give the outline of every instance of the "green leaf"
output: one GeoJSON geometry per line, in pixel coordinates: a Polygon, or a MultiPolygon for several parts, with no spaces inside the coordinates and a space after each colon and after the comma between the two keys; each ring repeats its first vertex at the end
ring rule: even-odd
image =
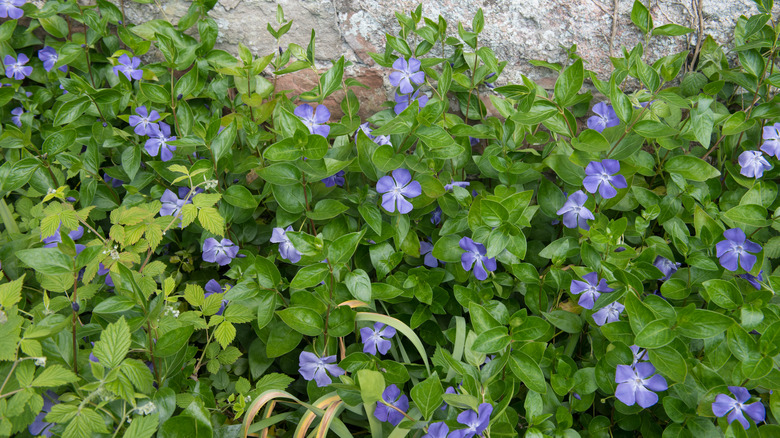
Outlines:
{"type": "Polygon", "coordinates": [[[306,213],[307,217],[316,220],[326,220],[335,218],[348,210],[349,208],[338,200],[332,199],[323,199],[316,204],[313,210],[306,213]]]}
{"type": "Polygon", "coordinates": [[[294,330],[306,336],[318,336],[323,332],[324,324],[322,317],[315,311],[307,307],[297,307],[293,306],[276,312],[284,323],[294,330]]]}
{"type": "Polygon", "coordinates": [[[718,279],[712,279],[704,282],[703,284],[710,301],[722,308],[727,309],[735,309],[740,307],[743,302],[742,295],[737,288],[732,282],[718,279]]]}
{"type": "Polygon", "coordinates": [[[100,360],[100,364],[108,368],[116,368],[123,360],[129,351],[131,341],[129,328],[123,316],[118,321],[109,325],[101,333],[100,340],[96,342],[92,353],[100,360]]]}
{"type": "Polygon", "coordinates": [[[562,310],[554,310],[549,313],[542,313],[545,318],[556,327],[568,333],[581,333],[583,324],[581,318],[576,314],[562,310]]]}
{"type": "Polygon", "coordinates": [[[258,202],[255,199],[252,194],[245,186],[239,185],[232,185],[223,193],[222,197],[227,203],[236,207],[244,209],[250,209],[254,210],[258,206],[258,202]]]}
{"type": "Polygon", "coordinates": [[[83,115],[85,111],[92,102],[86,97],[80,97],[73,100],[71,100],[63,104],[57,111],[53,124],[56,126],[67,125],[83,115]]]}
{"type": "Polygon", "coordinates": [[[488,354],[503,352],[509,344],[511,340],[506,327],[502,326],[487,330],[478,335],[471,350],[476,352],[488,354]]]}
{"type": "Polygon", "coordinates": [[[330,244],[327,249],[328,259],[331,264],[336,264],[345,263],[351,259],[365,233],[365,228],[359,232],[350,233],[340,237],[330,244]]]}
{"type": "Polygon", "coordinates": [[[653,29],[653,23],[652,18],[649,11],[640,0],[635,0],[632,8],[631,15],[631,21],[645,34],[646,34],[653,29]]]}
{"type": "Polygon", "coordinates": [[[201,226],[213,234],[221,236],[224,232],[225,224],[224,219],[216,208],[212,207],[206,207],[198,209],[198,220],[201,226]]]}
{"type": "Polygon", "coordinates": [[[31,386],[36,387],[55,387],[78,381],[78,377],[71,371],[60,365],[55,364],[47,367],[32,381],[31,386]]]}
{"type": "Polygon", "coordinates": [[[304,289],[313,287],[325,280],[329,272],[328,264],[323,263],[319,263],[307,266],[299,270],[291,282],[290,287],[294,289],[304,289]]]}
{"type": "Polygon", "coordinates": [[[187,345],[194,330],[192,326],[188,325],[186,326],[178,327],[172,330],[165,332],[156,342],[154,350],[155,356],[160,357],[169,357],[179,352],[186,345],[187,345]]]}
{"type": "Polygon", "coordinates": [[[576,186],[580,186],[585,176],[585,172],[583,168],[578,166],[571,162],[569,158],[563,155],[551,155],[544,160],[543,163],[553,170],[566,183],[576,186]]]}
{"type": "Polygon", "coordinates": [[[429,419],[433,414],[441,405],[443,401],[442,396],[444,392],[441,382],[435,371],[431,376],[419,384],[414,386],[410,391],[411,397],[425,419],[429,419]]]}
{"type": "Polygon", "coordinates": [[[360,269],[356,269],[346,274],[345,283],[349,291],[352,295],[355,298],[366,303],[370,303],[372,299],[371,291],[372,293],[370,278],[364,270],[360,269]]]}
{"type": "Polygon", "coordinates": [[[658,348],[668,344],[673,341],[675,337],[673,332],[669,328],[668,322],[664,320],[655,320],[644,326],[644,328],[636,335],[635,344],[641,348],[658,348]]]}
{"type": "Polygon", "coordinates": [[[157,429],[159,424],[159,413],[153,413],[155,414],[144,416],[134,416],[133,421],[124,433],[123,437],[130,438],[151,438],[154,433],[157,429]]]}
{"type": "Polygon", "coordinates": [[[320,77],[320,89],[322,93],[319,97],[319,100],[322,101],[335,91],[340,88],[344,71],[344,57],[342,56],[325,74],[320,77]]]}
{"type": "Polygon", "coordinates": [[[586,129],[580,133],[579,137],[572,139],[572,148],[586,152],[600,152],[608,150],[610,148],[610,144],[604,136],[600,132],[590,129],[586,129]]]}
{"type": "Polygon", "coordinates": [[[545,379],[541,369],[537,363],[528,355],[518,350],[514,350],[510,356],[509,364],[512,371],[530,390],[544,394],[548,391],[545,379]]]}
{"type": "Polygon", "coordinates": [[[26,273],[15,280],[0,285],[0,306],[1,306],[7,309],[16,304],[21,300],[21,292],[24,279],[26,277],[26,273]]]}
{"type": "Polygon", "coordinates": [[[761,228],[771,224],[771,221],[767,219],[767,212],[765,208],[756,204],[745,204],[736,206],[723,213],[724,217],[736,223],[740,228],[745,226],[761,228]]]}
{"type": "Polygon", "coordinates": [[[17,251],[15,254],[24,264],[30,267],[39,273],[48,275],[69,274],[73,272],[74,263],[74,259],[64,254],[57,248],[36,248],[17,251]]]}
{"type": "Polygon", "coordinates": [[[556,102],[562,107],[566,107],[572,104],[576,97],[578,91],[582,88],[584,79],[584,69],[582,59],[577,59],[573,64],[565,69],[559,76],[556,81],[554,89],[554,97],[556,102]]]}
{"type": "Polygon", "coordinates": [[[694,309],[690,311],[687,308],[678,310],[678,317],[676,330],[682,335],[694,339],[707,339],[725,331],[730,326],[734,324],[734,320],[725,315],[713,311],[701,309],[694,309]]]}
{"type": "Polygon", "coordinates": [[[687,34],[693,32],[693,29],[683,26],[671,23],[656,27],[652,30],[652,35],[657,36],[679,36],[687,34]]]}
{"type": "Polygon", "coordinates": [[[360,215],[377,235],[382,235],[382,216],[380,210],[375,205],[371,204],[361,204],[358,208],[360,215]]]}
{"type": "Polygon", "coordinates": [[[236,335],[236,331],[235,326],[231,323],[227,321],[221,322],[214,332],[215,339],[219,342],[220,346],[224,349],[232,342],[236,335]]]}
{"type": "Polygon", "coordinates": [[[219,164],[221,160],[231,155],[231,151],[235,142],[237,133],[237,124],[235,118],[231,123],[215,137],[211,144],[211,148],[213,155],[215,161],[219,164]]]}
{"type": "Polygon", "coordinates": [[[684,382],[687,374],[687,366],[684,357],[676,350],[670,346],[666,346],[658,349],[648,350],[649,359],[659,372],[663,375],[670,378],[675,381],[680,383],[684,382]]]}
{"type": "Polygon", "coordinates": [[[664,166],[665,170],[670,173],[676,173],[687,179],[694,181],[703,181],[720,176],[720,172],[700,158],[688,155],[679,155],[669,159],[664,166]]]}
{"type": "Polygon", "coordinates": [[[678,134],[678,131],[661,122],[652,120],[642,120],[634,124],[633,131],[646,138],[653,138],[673,136],[678,134]]]}

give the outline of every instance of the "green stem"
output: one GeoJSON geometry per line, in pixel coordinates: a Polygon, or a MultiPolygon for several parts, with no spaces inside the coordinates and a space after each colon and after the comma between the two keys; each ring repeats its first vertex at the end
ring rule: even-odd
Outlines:
{"type": "Polygon", "coordinates": [[[6,228],[10,234],[20,234],[20,231],[11,213],[9,208],[4,199],[0,198],[0,218],[3,222],[6,228]]]}

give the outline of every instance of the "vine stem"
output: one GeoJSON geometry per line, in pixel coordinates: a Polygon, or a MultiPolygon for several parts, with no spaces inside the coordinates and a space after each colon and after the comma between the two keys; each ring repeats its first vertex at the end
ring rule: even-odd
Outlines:
{"type": "Polygon", "coordinates": [[[73,365],[74,373],[78,376],[78,368],[77,359],[78,355],[77,340],[77,325],[78,315],[76,309],[73,305],[77,305],[77,294],[78,274],[74,272],[74,281],[72,297],[72,315],[73,319],[72,324],[72,332],[73,354],[73,365]]]}

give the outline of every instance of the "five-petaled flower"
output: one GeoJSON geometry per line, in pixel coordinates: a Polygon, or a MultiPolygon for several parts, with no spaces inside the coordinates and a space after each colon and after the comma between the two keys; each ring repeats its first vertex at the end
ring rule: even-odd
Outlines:
{"type": "Polygon", "coordinates": [[[158,124],[150,124],[147,133],[150,137],[146,142],[144,147],[150,156],[157,156],[159,152],[162,161],[166,162],[173,158],[173,153],[176,149],[176,146],[168,144],[169,141],[177,140],[175,136],[171,136],[171,130],[169,125],[163,121],[158,124]]]}
{"type": "Polygon", "coordinates": [[[137,57],[130,57],[125,53],[118,58],[119,65],[114,66],[113,69],[114,74],[118,77],[120,72],[124,74],[129,81],[136,80],[141,80],[143,76],[143,71],[139,68],[141,59],[137,57]]]}
{"type": "Polygon", "coordinates": [[[460,413],[457,418],[459,423],[467,426],[467,428],[453,431],[449,436],[451,438],[470,438],[483,433],[490,423],[490,417],[494,407],[488,403],[481,403],[478,408],[478,412],[471,410],[467,410],[460,413]]]}
{"type": "Polygon", "coordinates": [[[584,188],[590,193],[594,193],[598,192],[604,199],[610,199],[617,195],[617,189],[622,189],[627,188],[627,183],[625,177],[621,175],[617,175],[620,169],[620,163],[616,160],[610,159],[606,159],[601,162],[591,161],[585,168],[586,176],[583,181],[584,188]]]}
{"type": "MultiPolygon", "coordinates": [[[[206,283],[204,287],[205,293],[204,298],[208,297],[214,294],[221,294],[225,292],[225,290],[216,280],[212,279],[206,283]]],[[[219,309],[216,313],[216,315],[222,315],[226,306],[228,303],[228,299],[224,299],[221,301],[221,305],[219,309]]],[[[230,285],[226,285],[226,289],[230,287],[230,285]]]]}
{"type": "Polygon", "coordinates": [[[0,0],[0,18],[5,18],[18,19],[22,17],[24,12],[21,8],[26,2],[26,0],[0,0]]]}
{"type": "Polygon", "coordinates": [[[433,268],[438,267],[439,260],[433,256],[432,252],[433,248],[433,244],[427,241],[420,241],[420,254],[424,259],[424,265],[433,268]]]}
{"type": "Polygon", "coordinates": [[[166,189],[160,199],[162,203],[160,210],[160,216],[172,216],[181,218],[181,211],[183,206],[192,202],[185,197],[180,199],[180,197],[170,190],[166,189]]]}
{"type": "Polygon", "coordinates": [[[769,170],[772,167],[768,161],[764,158],[762,153],[758,151],[743,151],[738,158],[738,161],[741,167],[740,174],[747,177],[754,178],[761,178],[765,170],[769,170]]]}
{"type": "Polygon", "coordinates": [[[653,264],[656,268],[660,270],[663,276],[659,281],[665,281],[669,279],[678,269],[681,265],[681,263],[672,261],[662,256],[657,256],[653,264]]]}
{"type": "Polygon", "coordinates": [[[376,355],[377,351],[382,355],[386,354],[389,350],[391,346],[390,338],[392,338],[396,333],[396,329],[379,322],[376,322],[373,329],[369,327],[364,327],[360,329],[360,334],[363,344],[363,352],[369,354],[376,355]]]}
{"type": "Polygon", "coordinates": [[[203,244],[203,252],[202,257],[204,261],[218,264],[222,266],[229,264],[237,255],[240,248],[231,241],[231,240],[224,238],[218,241],[214,238],[207,238],[203,244]]]}
{"type": "Polygon", "coordinates": [[[335,377],[343,375],[346,372],[336,364],[336,356],[334,355],[321,358],[310,352],[302,351],[299,357],[299,372],[304,379],[308,381],[315,380],[318,387],[323,387],[332,383],[332,378],[327,374],[329,373],[335,377]]]}
{"type": "MultiPolygon", "coordinates": [[[[59,56],[56,50],[49,46],[45,46],[44,48],[38,51],[38,58],[42,61],[44,69],[48,72],[50,72],[58,60],[59,56]]],[[[62,66],[58,69],[63,72],[67,72],[68,67],[65,65],[62,66]]]]}
{"type": "Polygon", "coordinates": [[[279,250],[281,257],[293,263],[300,261],[302,254],[297,250],[295,248],[285,233],[288,231],[293,231],[292,226],[288,226],[285,230],[279,227],[274,228],[270,240],[271,243],[279,243],[279,250]]]}
{"type": "Polygon", "coordinates": [[[760,148],[760,150],[771,156],[774,156],[780,160],[780,123],[776,123],[773,125],[763,126],[763,136],[764,142],[760,148]]]}
{"type": "Polygon", "coordinates": [[[486,257],[486,248],[482,244],[475,242],[470,237],[463,237],[459,242],[459,247],[465,251],[461,257],[461,263],[464,270],[469,271],[473,268],[474,273],[476,278],[481,281],[486,279],[488,275],[488,271],[495,271],[497,267],[495,258],[490,258],[486,257]]]}
{"type": "Polygon", "coordinates": [[[727,418],[730,425],[735,420],[739,421],[745,430],[750,429],[750,424],[745,415],[746,414],[757,423],[764,421],[766,413],[763,404],[759,401],[750,404],[746,404],[751,398],[750,394],[746,388],[735,386],[728,386],[729,391],[737,398],[730,397],[724,394],[718,394],[712,404],[712,411],[718,417],[722,417],[728,414],[727,418]]]}
{"type": "Polygon", "coordinates": [[[646,361],[647,355],[647,354],[646,350],[642,350],[639,346],[633,345],[629,347],[633,354],[632,366],[633,366],[642,361],[646,361]]]}
{"type": "MultiPolygon", "coordinates": [[[[49,248],[56,248],[60,242],[62,242],[61,232],[60,230],[62,223],[60,222],[55,233],[49,236],[43,238],[44,247],[49,248]]],[[[68,234],[71,240],[75,241],[79,239],[83,236],[84,232],[84,228],[82,226],[78,226],[75,230],[70,231],[68,234]]]]}
{"type": "Polygon", "coordinates": [[[590,226],[586,221],[595,219],[595,217],[591,211],[587,208],[584,205],[587,200],[587,195],[582,190],[578,190],[570,195],[562,207],[557,212],[558,215],[563,215],[563,224],[568,228],[581,228],[584,230],[589,230],[590,226]]]}
{"type": "Polygon", "coordinates": [[[327,137],[330,131],[330,126],[326,124],[330,118],[330,112],[325,105],[317,105],[316,111],[310,104],[301,104],[294,110],[294,114],[301,119],[304,124],[309,129],[310,133],[327,137]]]}
{"type": "Polygon", "coordinates": [[[613,302],[608,305],[593,313],[592,317],[598,326],[602,326],[607,323],[616,322],[619,320],[620,315],[625,308],[625,306],[618,302],[613,302]]]}
{"type": "Polygon", "coordinates": [[[333,175],[332,175],[321,180],[326,187],[333,187],[337,185],[343,187],[345,180],[344,176],[346,172],[342,170],[333,175]]]}
{"type": "Polygon", "coordinates": [[[430,220],[432,224],[437,225],[441,222],[442,214],[443,212],[439,206],[437,206],[431,214],[431,218],[430,220]]]}
{"type": "Polygon", "coordinates": [[[588,128],[601,132],[606,128],[619,125],[620,121],[615,112],[612,105],[608,104],[605,102],[599,102],[593,106],[593,111],[596,115],[590,117],[587,121],[588,128]]]}
{"type": "Polygon", "coordinates": [[[449,191],[451,190],[455,187],[459,187],[464,188],[469,186],[471,182],[463,181],[456,181],[452,180],[450,184],[445,184],[444,187],[445,191],[449,191]]]}
{"type": "MultiPolygon", "coordinates": [[[[360,125],[360,130],[365,133],[367,137],[373,141],[378,145],[390,145],[391,143],[389,135],[383,135],[375,136],[371,133],[373,131],[368,122],[366,122],[360,125]]],[[[356,130],[355,139],[357,142],[358,133],[356,130]]]]}
{"type": "Polygon", "coordinates": [[[411,94],[400,94],[396,93],[395,96],[396,105],[394,107],[394,113],[399,114],[409,107],[412,101],[417,100],[418,102],[419,108],[425,107],[428,101],[428,96],[424,94],[420,94],[420,89],[411,94]]]}
{"type": "Polygon", "coordinates": [[[592,309],[595,302],[602,293],[607,293],[612,292],[615,290],[607,286],[606,279],[599,279],[597,272],[591,272],[582,277],[586,281],[572,280],[570,287],[571,293],[576,295],[581,294],[578,304],[584,308],[588,309],[592,309]]]}
{"type": "Polygon", "coordinates": [[[406,94],[412,93],[414,90],[412,83],[419,85],[425,82],[425,76],[424,72],[420,71],[421,63],[418,59],[410,58],[408,62],[403,57],[399,57],[393,64],[393,69],[396,69],[389,75],[389,80],[392,86],[399,87],[401,93],[406,94]]]}
{"type": "Polygon", "coordinates": [[[420,183],[413,180],[408,169],[399,168],[392,171],[392,176],[384,176],[377,181],[376,189],[378,193],[383,194],[381,206],[390,213],[397,211],[402,214],[406,214],[412,211],[413,205],[405,198],[414,198],[418,196],[422,193],[420,183]]]}
{"type": "Polygon", "coordinates": [[[160,114],[155,110],[148,111],[146,107],[142,105],[136,108],[136,115],[129,115],[129,124],[134,127],[134,132],[139,136],[147,135],[151,136],[156,132],[152,130],[152,125],[155,125],[155,122],[160,121],[160,114]]]}
{"type": "Polygon", "coordinates": [[[24,112],[24,108],[20,106],[11,110],[12,118],[11,116],[12,123],[14,123],[17,127],[21,128],[22,126],[21,116],[24,112]]]}
{"type": "Polygon", "coordinates": [[[748,240],[744,232],[739,228],[735,228],[724,231],[724,237],[727,239],[716,243],[716,255],[724,268],[730,271],[736,271],[738,268],[738,264],[746,271],[750,271],[756,262],[757,258],[751,253],[757,253],[761,251],[762,247],[756,243],[748,240]]]}
{"type": "Polygon", "coordinates": [[[4,59],[4,64],[6,68],[6,77],[18,80],[22,80],[33,72],[33,67],[24,65],[30,60],[25,54],[21,53],[15,58],[7,54],[4,59]]]}
{"type": "Polygon", "coordinates": [[[656,371],[654,366],[648,362],[640,362],[634,366],[622,365],[618,365],[616,369],[615,382],[618,383],[615,393],[616,398],[625,404],[629,406],[636,404],[643,408],[647,408],[655,405],[658,401],[658,395],[654,392],[665,391],[668,387],[665,377],[658,374],[653,375],[656,371]]]}
{"type": "Polygon", "coordinates": [[[391,423],[393,426],[397,426],[404,418],[404,414],[393,408],[394,407],[405,413],[409,408],[409,401],[407,395],[402,395],[400,390],[395,384],[391,384],[382,392],[382,401],[377,402],[374,415],[378,420],[391,423]]]}

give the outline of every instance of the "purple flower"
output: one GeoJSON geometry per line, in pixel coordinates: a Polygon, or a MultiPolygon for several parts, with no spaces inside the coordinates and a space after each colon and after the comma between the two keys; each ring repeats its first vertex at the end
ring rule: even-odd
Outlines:
{"type": "Polygon", "coordinates": [[[173,192],[170,190],[166,189],[161,198],[162,205],[160,209],[160,216],[168,216],[181,217],[181,211],[184,205],[191,203],[189,200],[181,199],[173,192]]]}
{"type": "MultiPolygon", "coordinates": [[[[217,294],[221,294],[225,291],[216,280],[212,279],[206,283],[204,288],[205,290],[204,298],[216,293],[217,294]]],[[[224,299],[221,302],[221,306],[216,315],[222,315],[227,304],[228,304],[228,300],[224,299]]],[[[225,286],[229,289],[230,284],[225,286]]]]}
{"type": "MultiPolygon", "coordinates": [[[[53,235],[43,238],[44,247],[49,248],[54,248],[58,246],[58,243],[62,242],[61,234],[60,230],[61,226],[61,222],[57,229],[53,235]]],[[[84,229],[82,226],[78,226],[78,228],[68,233],[68,235],[74,242],[82,237],[84,233],[84,229]]]]}
{"type": "Polygon", "coordinates": [[[373,329],[369,327],[364,327],[360,329],[360,334],[363,344],[363,352],[369,354],[376,355],[378,350],[381,355],[387,354],[391,346],[389,339],[393,337],[396,333],[395,328],[386,325],[382,323],[376,322],[373,329]]]}
{"type": "Polygon", "coordinates": [[[345,172],[342,170],[331,176],[327,177],[320,181],[325,184],[326,187],[333,187],[336,185],[343,187],[345,180],[344,176],[345,172]]]}
{"type": "Polygon", "coordinates": [[[593,106],[593,111],[596,115],[590,117],[587,121],[588,128],[601,132],[606,128],[619,125],[620,121],[615,112],[612,105],[610,105],[605,102],[600,102],[593,106]]]}
{"type": "Polygon", "coordinates": [[[433,248],[433,244],[429,242],[425,241],[420,241],[420,253],[424,260],[424,265],[433,268],[438,267],[439,260],[434,257],[432,253],[433,248]]]}
{"type": "Polygon", "coordinates": [[[11,116],[12,123],[14,123],[17,127],[21,128],[22,127],[21,116],[24,112],[24,108],[20,106],[11,110],[12,118],[11,116]]]}
{"type": "MultiPolygon", "coordinates": [[[[54,67],[58,60],[58,55],[57,51],[53,48],[49,46],[45,46],[44,48],[38,51],[38,58],[42,61],[44,69],[48,72],[54,67]]],[[[63,72],[67,72],[67,66],[63,65],[58,69],[63,72]]]]}
{"type": "Polygon", "coordinates": [[[117,188],[121,187],[124,183],[124,181],[119,179],[111,178],[108,174],[104,173],[103,175],[104,179],[107,183],[111,183],[112,187],[117,188]]]}
{"type": "Polygon", "coordinates": [[[754,276],[748,273],[739,275],[737,276],[746,280],[757,290],[761,290],[762,286],[760,282],[764,282],[763,274],[763,270],[761,270],[758,276],[754,276]]]}
{"type": "Polygon", "coordinates": [[[625,404],[629,406],[636,404],[643,408],[647,408],[655,405],[658,401],[658,396],[655,392],[667,390],[668,386],[664,377],[658,374],[653,375],[655,372],[655,367],[648,362],[637,363],[634,367],[623,365],[618,365],[616,369],[615,382],[618,383],[615,393],[616,398],[625,404]]]}
{"type": "Polygon", "coordinates": [[[393,64],[393,69],[396,69],[389,75],[389,80],[392,86],[400,88],[401,93],[406,94],[412,93],[414,89],[412,82],[420,86],[425,80],[425,76],[424,72],[420,71],[421,63],[420,61],[414,58],[410,58],[408,62],[400,56],[393,64]]]}
{"type": "Polygon", "coordinates": [[[178,197],[182,199],[187,199],[189,202],[198,194],[206,192],[203,188],[197,187],[193,190],[188,187],[178,187],[177,192],[178,190],[178,197]]]}
{"type": "Polygon", "coordinates": [[[457,182],[453,180],[451,183],[444,185],[445,192],[453,189],[453,187],[460,187],[464,188],[469,186],[471,182],[457,182]]]}
{"type": "Polygon", "coordinates": [[[177,139],[175,136],[171,136],[170,126],[164,122],[160,122],[159,124],[150,124],[147,133],[150,137],[146,142],[144,147],[151,157],[157,156],[159,152],[163,162],[170,161],[173,157],[173,153],[176,149],[176,146],[166,143],[177,139]]]}
{"type": "Polygon", "coordinates": [[[114,283],[111,277],[110,273],[110,269],[107,268],[101,263],[100,262],[99,267],[97,274],[100,275],[106,275],[105,279],[104,281],[106,285],[110,287],[114,287],[114,283]]]}
{"type": "Polygon", "coordinates": [[[421,438],[447,438],[448,432],[449,434],[449,429],[445,422],[437,422],[432,424],[428,427],[427,434],[421,438]]]}
{"type": "Polygon", "coordinates": [[[281,257],[288,260],[292,263],[297,263],[301,258],[302,254],[294,248],[293,244],[286,235],[286,231],[293,231],[292,226],[288,226],[285,230],[279,227],[273,229],[270,241],[272,243],[279,243],[279,250],[281,257]]]}
{"type": "Polygon", "coordinates": [[[609,293],[615,290],[607,286],[606,279],[599,280],[596,272],[592,272],[582,277],[586,281],[572,280],[570,287],[571,293],[577,295],[582,294],[579,300],[579,305],[587,309],[592,309],[595,302],[602,293],[609,293]]]}
{"type": "Polygon", "coordinates": [[[229,264],[236,256],[239,250],[238,246],[228,239],[224,238],[219,242],[214,238],[207,238],[203,244],[202,250],[203,252],[202,257],[204,261],[209,262],[216,263],[222,266],[229,264]]]}
{"type": "Polygon", "coordinates": [[[493,409],[492,405],[488,403],[481,403],[478,408],[478,413],[472,410],[468,410],[460,413],[457,418],[459,423],[467,426],[467,428],[454,431],[450,434],[450,438],[470,438],[480,434],[488,427],[493,409]]]}
{"type": "Polygon", "coordinates": [[[568,228],[575,228],[579,227],[585,230],[589,230],[590,226],[586,221],[595,219],[593,213],[588,209],[584,205],[588,198],[586,194],[582,190],[578,190],[571,195],[569,197],[561,208],[557,212],[558,215],[563,215],[563,224],[568,228]]]}
{"type": "Polygon", "coordinates": [[[604,324],[618,321],[620,315],[625,308],[626,307],[618,302],[613,302],[608,305],[595,312],[592,316],[594,320],[598,326],[603,326],[604,324]]]}
{"type": "MultiPolygon", "coordinates": [[[[390,138],[388,135],[384,135],[376,136],[372,135],[372,130],[368,122],[367,122],[360,125],[360,129],[367,135],[367,137],[379,145],[387,145],[391,144],[390,138]]],[[[356,131],[355,139],[357,140],[357,133],[356,131]]]]}
{"type": "MultiPolygon", "coordinates": [[[[5,18],[18,19],[22,17],[24,12],[21,8],[26,2],[26,0],[0,0],[0,18],[5,18]]],[[[46,436],[50,436],[50,434],[46,436]]]]}
{"type": "Polygon", "coordinates": [[[646,357],[646,350],[641,350],[640,347],[636,346],[637,345],[633,345],[629,347],[633,354],[633,358],[632,365],[633,366],[640,362],[640,361],[644,361],[647,360],[646,357]]]}
{"type": "Polygon", "coordinates": [[[407,395],[402,395],[400,390],[395,384],[391,384],[382,392],[382,399],[385,403],[377,402],[374,415],[378,420],[391,423],[393,426],[397,426],[402,420],[404,416],[401,412],[388,406],[389,405],[399,409],[405,413],[409,407],[409,401],[407,395]]]}
{"type": "Polygon", "coordinates": [[[146,106],[138,106],[135,111],[138,114],[129,116],[129,124],[135,128],[134,131],[139,136],[147,135],[151,136],[154,131],[152,130],[151,126],[161,118],[158,112],[154,110],[148,112],[146,106]]]}
{"type": "Polygon", "coordinates": [[[743,387],[732,386],[728,386],[729,391],[737,398],[735,399],[723,394],[718,394],[712,404],[712,411],[718,417],[722,417],[728,414],[728,421],[730,425],[735,420],[740,422],[745,430],[750,429],[750,423],[744,414],[746,414],[757,423],[764,421],[766,412],[763,404],[759,401],[749,404],[745,404],[751,397],[747,389],[743,387]]]}
{"type": "Polygon", "coordinates": [[[420,91],[419,89],[412,94],[400,94],[396,93],[395,98],[396,104],[394,107],[394,113],[399,114],[402,112],[410,105],[413,100],[418,100],[419,108],[425,107],[428,101],[428,96],[424,94],[420,95],[420,91]]]}
{"type": "MultiPolygon", "coordinates": [[[[57,423],[49,423],[43,420],[52,409],[55,404],[59,404],[59,400],[58,395],[51,390],[47,390],[43,395],[43,406],[39,414],[37,415],[32,423],[28,425],[28,432],[34,436],[42,436],[51,437],[52,433],[50,428],[57,423]]],[[[4,10],[0,5],[0,11],[4,10]]]]}
{"type": "Polygon", "coordinates": [[[464,270],[469,271],[474,267],[474,273],[476,278],[481,281],[486,279],[488,275],[486,271],[495,271],[497,267],[495,258],[486,258],[486,248],[482,244],[474,242],[470,237],[463,237],[459,242],[459,247],[465,251],[461,257],[461,263],[464,270]]]}
{"type": "Polygon", "coordinates": [[[325,105],[317,105],[316,111],[310,104],[301,104],[294,110],[294,114],[302,120],[309,130],[311,134],[315,134],[327,137],[330,131],[330,126],[326,124],[330,117],[330,113],[328,109],[325,105]]]}
{"type": "Polygon", "coordinates": [[[751,241],[747,240],[745,233],[739,228],[735,228],[724,231],[724,237],[727,239],[716,243],[716,255],[719,259],[722,266],[729,271],[736,271],[738,267],[738,263],[746,271],[750,271],[753,267],[757,259],[752,253],[756,253],[761,251],[761,246],[751,241]]]}
{"type": "Polygon", "coordinates": [[[435,210],[431,213],[431,219],[430,219],[432,224],[437,225],[441,222],[442,214],[443,213],[440,207],[438,205],[435,210]]]}
{"type": "Polygon", "coordinates": [[[397,207],[398,212],[402,214],[406,214],[412,211],[413,206],[406,198],[415,198],[421,194],[421,186],[419,182],[412,180],[410,172],[406,169],[401,168],[392,171],[392,176],[384,176],[377,181],[376,189],[378,193],[383,194],[382,199],[382,207],[390,213],[395,212],[397,207]]]}
{"type": "MultiPolygon", "coordinates": [[[[90,352],[89,357],[89,361],[95,363],[99,363],[99,359],[94,355],[94,351],[95,350],[92,351],[90,352]]],[[[94,348],[94,342],[90,342],[91,346],[94,348]]]]}
{"type": "Polygon", "coordinates": [[[752,178],[761,178],[765,170],[769,170],[772,167],[768,161],[764,158],[762,153],[758,151],[743,151],[738,158],[738,161],[741,167],[740,174],[752,178]]]}
{"type": "Polygon", "coordinates": [[[114,66],[113,69],[114,74],[118,77],[120,72],[124,74],[129,81],[136,80],[141,80],[143,76],[143,71],[138,68],[140,65],[140,58],[136,57],[131,58],[127,54],[123,54],[118,59],[119,65],[114,66]]]}
{"type": "Polygon", "coordinates": [[[627,183],[625,177],[621,175],[616,175],[620,168],[618,160],[606,159],[601,162],[591,161],[586,167],[586,176],[583,181],[584,188],[590,193],[594,193],[598,190],[599,194],[605,199],[610,199],[617,195],[616,188],[622,189],[627,188],[627,183]]]}
{"type": "MultiPolygon", "coordinates": [[[[24,66],[30,60],[25,54],[21,53],[15,58],[7,54],[4,59],[4,64],[6,68],[6,74],[8,78],[12,78],[18,80],[22,80],[31,74],[34,69],[30,66],[24,66]]],[[[2,7],[0,7],[0,11],[2,11],[2,7]]]]}
{"type": "Polygon", "coordinates": [[[664,281],[669,279],[678,269],[682,264],[678,262],[676,263],[666,258],[661,256],[657,256],[653,264],[657,268],[661,271],[664,276],[659,280],[664,281]]]}
{"type": "Polygon", "coordinates": [[[334,376],[339,376],[345,373],[339,366],[335,365],[336,359],[336,355],[320,358],[310,352],[302,351],[299,357],[299,371],[302,377],[308,381],[315,380],[318,387],[323,387],[333,383],[328,373],[334,376]]]}
{"type": "Polygon", "coordinates": [[[771,156],[774,156],[780,160],[780,123],[776,123],[773,125],[763,127],[763,136],[764,142],[760,148],[760,150],[771,156]]]}

